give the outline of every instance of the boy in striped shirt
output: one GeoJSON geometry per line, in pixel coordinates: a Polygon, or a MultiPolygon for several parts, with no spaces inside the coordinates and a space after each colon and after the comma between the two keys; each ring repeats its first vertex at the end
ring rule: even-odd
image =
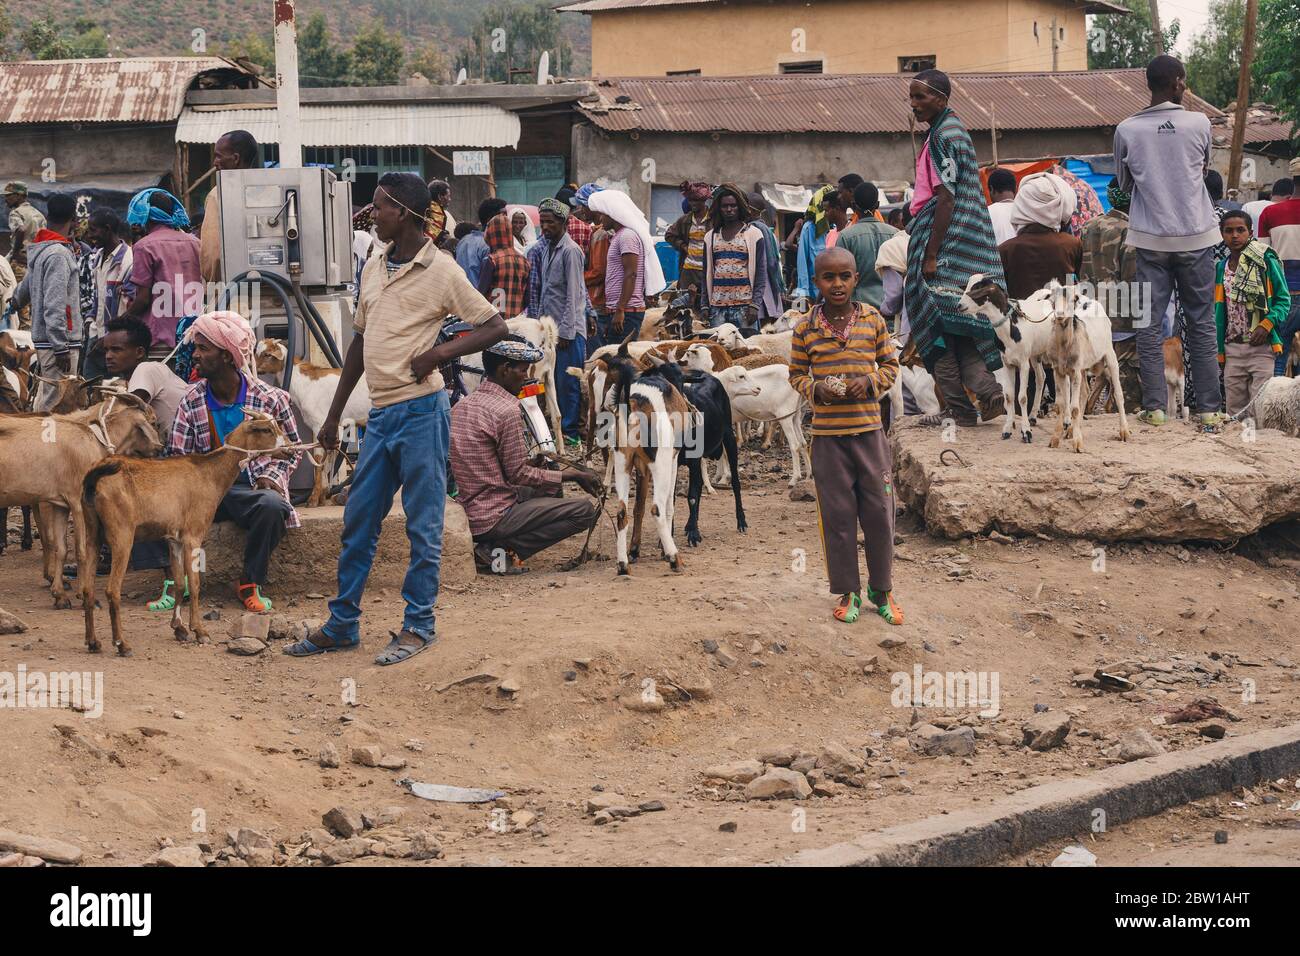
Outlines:
{"type": "Polygon", "coordinates": [[[887,394],[899,371],[898,361],[883,317],[871,306],[851,299],[858,280],[855,258],[844,249],[830,248],[816,257],[814,280],[823,300],[793,329],[789,383],[813,406],[812,459],[822,540],[831,591],[842,598],[832,616],[843,623],[855,623],[863,608],[857,546],[857,526],[861,526],[865,539],[869,578],[867,597],[887,623],[901,625],[905,617],[892,595],[895,506],[892,488],[892,456],[882,420],[880,398],[887,394]]]}

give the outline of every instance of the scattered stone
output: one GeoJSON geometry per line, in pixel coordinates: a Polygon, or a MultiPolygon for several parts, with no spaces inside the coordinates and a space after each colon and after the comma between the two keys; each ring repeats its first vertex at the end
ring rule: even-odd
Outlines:
{"type": "Polygon", "coordinates": [[[738,659],[723,646],[719,646],[713,656],[718,663],[725,667],[733,667],[736,663],[738,659]]]}
{"type": "Polygon", "coordinates": [[[227,646],[227,652],[242,656],[254,656],[262,653],[267,648],[266,644],[256,638],[248,637],[239,637],[231,640],[227,646]]]}
{"type": "Polygon", "coordinates": [[[186,716],[185,712],[181,710],[174,710],[172,715],[173,719],[184,720],[186,716]]]}
{"type": "Polygon", "coordinates": [[[1048,711],[1050,709],[1049,705],[1041,703],[1035,703],[1033,709],[1035,714],[1043,713],[1048,711]]]}
{"type": "Polygon", "coordinates": [[[1199,728],[1198,733],[1202,736],[1213,739],[1222,739],[1226,734],[1226,728],[1220,724],[1209,724],[1199,728]]]}
{"type": "Polygon", "coordinates": [[[368,745],[353,748],[351,752],[351,761],[355,764],[368,767],[377,767],[383,756],[382,749],[374,745],[368,745]]]}
{"type": "Polygon", "coordinates": [[[737,831],[738,825],[736,821],[727,821],[720,824],[718,828],[720,832],[733,833],[737,831]]]}
{"type": "Polygon", "coordinates": [[[28,625],[22,619],[0,607],[0,634],[12,634],[25,633],[28,629],[28,625]]]}
{"type": "Polygon", "coordinates": [[[499,680],[500,676],[494,668],[485,666],[478,671],[453,680],[437,688],[436,692],[440,694],[455,687],[464,686],[477,683],[485,683],[499,680]]]}
{"type": "Polygon", "coordinates": [[[400,756],[392,754],[382,756],[378,762],[377,766],[382,769],[393,771],[398,771],[404,769],[407,765],[406,759],[400,756]]]}
{"type": "Polygon", "coordinates": [[[1034,751],[1045,751],[1063,744],[1072,726],[1071,719],[1067,714],[1049,711],[1034,717],[1022,726],[1023,744],[1034,751]]]}
{"type": "Polygon", "coordinates": [[[624,707],[637,713],[656,713],[665,709],[666,703],[661,695],[656,691],[648,693],[638,690],[622,695],[620,699],[624,707]]]}
{"type": "Polygon", "coordinates": [[[271,620],[269,615],[246,612],[232,625],[230,632],[232,641],[244,638],[252,638],[265,645],[269,639],[271,620]]]}
{"type": "Polygon", "coordinates": [[[1229,840],[1229,833],[1225,830],[1219,830],[1214,833],[1214,842],[1220,845],[1227,844],[1229,840]]]}
{"type": "Polygon", "coordinates": [[[576,682],[578,675],[576,670],[568,670],[563,673],[563,678],[565,682],[576,682]]]}
{"type": "Polygon", "coordinates": [[[607,811],[603,810],[595,813],[593,820],[594,825],[601,826],[611,822],[616,818],[607,811]]]}
{"type": "Polygon", "coordinates": [[[271,841],[266,835],[259,831],[251,828],[240,828],[236,833],[233,845],[240,856],[245,856],[248,850],[256,848],[270,849],[272,845],[271,841]]]}
{"type": "Polygon", "coordinates": [[[611,807],[619,806],[623,798],[617,795],[609,794],[598,794],[587,799],[585,808],[588,815],[592,815],[607,810],[611,807]]]}
{"type": "Polygon", "coordinates": [[[335,807],[322,816],[322,824],[330,831],[340,837],[346,839],[354,837],[364,830],[364,822],[360,813],[350,808],[335,807]]]}
{"type": "Polygon", "coordinates": [[[944,729],[927,723],[918,725],[912,729],[912,741],[918,751],[927,756],[948,755],[962,757],[973,755],[976,749],[974,728],[963,726],[952,729],[944,729]]]}
{"type": "Polygon", "coordinates": [[[760,799],[805,799],[811,795],[812,788],[803,774],[790,769],[774,767],[747,784],[745,790],[745,798],[749,800],[760,799]]]}
{"type": "Polygon", "coordinates": [[[362,820],[365,827],[369,829],[385,826],[395,825],[401,822],[406,813],[405,808],[398,806],[388,806],[380,810],[362,814],[362,820]]]}
{"type": "Polygon", "coordinates": [[[1158,739],[1145,729],[1136,729],[1122,734],[1117,743],[1106,751],[1107,756],[1114,756],[1125,762],[1141,759],[1165,753],[1166,749],[1158,739]]]}
{"type": "Polygon", "coordinates": [[[814,796],[823,797],[834,797],[838,792],[838,788],[834,782],[827,780],[822,780],[815,783],[812,790],[814,796]]]}
{"type": "Polygon", "coordinates": [[[340,756],[336,746],[333,742],[326,742],[319,752],[319,765],[323,768],[338,768],[340,765],[340,756]]]}
{"type": "Polygon", "coordinates": [[[173,846],[162,849],[147,860],[145,865],[160,867],[204,867],[201,849],[197,846],[191,846],[177,847],[173,846]]]}
{"type": "Polygon", "coordinates": [[[884,638],[878,642],[878,646],[885,650],[889,650],[906,645],[905,641],[892,638],[884,638]]]}
{"type": "Polygon", "coordinates": [[[837,742],[828,742],[822,749],[815,762],[815,768],[825,771],[830,777],[836,780],[844,780],[864,770],[864,762],[837,742]]]}
{"type": "Polygon", "coordinates": [[[719,645],[717,641],[710,639],[704,639],[702,642],[702,646],[705,652],[709,654],[715,654],[719,647],[719,645]]]}
{"type": "Polygon", "coordinates": [[[320,858],[328,865],[335,865],[353,860],[365,855],[369,851],[370,841],[359,836],[340,840],[322,849],[320,858]]]}
{"type": "Polygon", "coordinates": [[[221,619],[221,612],[217,609],[213,609],[203,614],[203,620],[215,621],[221,619]]]}
{"type": "Polygon", "coordinates": [[[817,754],[800,753],[790,764],[790,769],[794,771],[805,775],[814,769],[817,765],[817,754]]]}
{"type": "Polygon", "coordinates": [[[706,769],[703,773],[705,778],[723,780],[728,782],[746,784],[763,774],[763,764],[757,760],[743,760],[714,766],[706,769]]]}
{"type": "Polygon", "coordinates": [[[513,696],[519,693],[522,688],[521,682],[515,677],[507,677],[502,680],[498,686],[498,692],[504,695],[513,696]]]}
{"type": "Polygon", "coordinates": [[[1065,848],[1051,863],[1051,867],[1096,867],[1096,856],[1084,847],[1076,845],[1065,848]]]}
{"type": "Polygon", "coordinates": [[[513,827],[517,830],[525,830],[535,822],[538,818],[536,813],[526,810],[516,810],[510,816],[510,821],[513,827]]]}
{"type": "Polygon", "coordinates": [[[650,800],[638,804],[638,809],[643,813],[667,811],[666,805],[660,800],[650,800]]]}
{"type": "Polygon", "coordinates": [[[758,753],[758,760],[766,764],[777,766],[788,767],[799,754],[799,749],[792,745],[770,746],[758,753]]]}
{"type": "Polygon", "coordinates": [[[789,490],[789,499],[794,502],[810,502],[817,501],[813,484],[810,480],[806,480],[800,482],[789,490]]]}

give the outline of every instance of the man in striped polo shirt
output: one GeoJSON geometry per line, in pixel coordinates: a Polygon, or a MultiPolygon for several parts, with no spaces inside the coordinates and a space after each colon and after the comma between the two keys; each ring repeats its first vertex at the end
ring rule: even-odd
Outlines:
{"type": "Polygon", "coordinates": [[[867,596],[885,622],[902,625],[904,615],[892,596],[895,503],[892,488],[892,457],[878,401],[890,390],[900,368],[884,319],[874,307],[851,299],[858,277],[854,255],[837,247],[822,252],[816,259],[814,280],[823,300],[793,329],[789,383],[813,406],[812,459],[824,554],[832,593],[842,595],[833,617],[844,623],[855,623],[863,607],[857,547],[857,526],[863,530],[869,576],[867,596]]]}

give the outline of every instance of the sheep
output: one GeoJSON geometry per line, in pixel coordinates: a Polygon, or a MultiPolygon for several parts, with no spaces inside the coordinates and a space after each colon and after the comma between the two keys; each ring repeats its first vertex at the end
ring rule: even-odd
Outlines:
{"type": "MultiPolygon", "coordinates": [[[[314,437],[323,425],[333,401],[341,375],[341,369],[317,366],[294,358],[294,373],[290,379],[289,393],[294,406],[298,408],[304,422],[314,437]]],[[[341,420],[354,426],[366,426],[371,405],[364,370],[342,412],[341,420]]],[[[287,355],[287,346],[279,340],[264,339],[257,344],[255,352],[259,375],[282,373],[287,355]]],[[[316,507],[326,503],[329,491],[329,476],[335,472],[337,459],[342,453],[339,447],[325,452],[321,465],[316,468],[313,489],[306,503],[307,507],[316,507]]]]}
{"type": "Polygon", "coordinates": [[[1084,375],[1086,370],[1104,364],[1114,395],[1120,421],[1120,441],[1128,441],[1131,436],[1128,428],[1118,364],[1112,341],[1110,320],[1099,303],[1084,294],[1075,286],[1064,287],[1054,281],[1048,288],[1054,307],[1052,340],[1046,357],[1056,372],[1057,407],[1060,414],[1050,447],[1058,448],[1063,437],[1071,440],[1075,453],[1083,452],[1082,407],[1084,400],[1084,375]]]}
{"type": "MultiPolygon", "coordinates": [[[[82,477],[99,461],[110,454],[154,454],[160,449],[154,413],[140,397],[124,393],[86,411],[62,415],[22,415],[0,416],[0,507],[49,505],[48,520],[42,522],[42,542],[45,553],[45,572],[56,609],[71,608],[62,573],[64,560],[67,522],[70,516],[79,537],[84,537],[81,488],[82,477]]],[[[83,578],[88,570],[83,562],[79,572],[83,578]]],[[[94,574],[94,560],[89,564],[89,574],[94,574]]]]}
{"type": "Polygon", "coordinates": [[[1300,379],[1287,376],[1275,376],[1264,383],[1249,406],[1238,417],[1245,418],[1252,410],[1256,428],[1277,428],[1293,438],[1300,437],[1300,379]]]}
{"type": "Polygon", "coordinates": [[[772,354],[789,363],[793,330],[768,334],[762,333],[746,337],[732,324],[727,323],[712,330],[711,338],[729,350],[742,348],[756,350],[765,354],[772,354]]]}
{"type": "Polygon", "coordinates": [[[1022,442],[1032,442],[1032,426],[1034,422],[1027,396],[1029,373],[1033,369],[1040,394],[1044,377],[1042,358],[1049,350],[1053,337],[1053,325],[1049,320],[1053,312],[1049,289],[1043,289],[1022,300],[1011,300],[997,282],[978,273],[971,276],[959,303],[960,310],[967,315],[984,317],[991,323],[1001,345],[1004,373],[996,376],[1002,385],[1007,412],[1002,434],[1004,440],[1010,438],[1014,422],[1019,416],[1022,442]],[[1019,388],[1014,387],[1018,372],[1019,388]]]}
{"type": "MultiPolygon", "coordinates": [[[[111,550],[112,566],[106,587],[114,647],[122,657],[133,653],[122,634],[120,619],[120,591],[135,538],[166,539],[170,547],[172,580],[187,580],[190,596],[189,629],[200,644],[209,642],[199,614],[200,583],[197,556],[222,498],[229,491],[247,460],[260,452],[271,458],[288,459],[295,453],[277,422],[267,414],[245,411],[246,419],[228,435],[225,445],[209,453],[147,460],[114,456],[89,470],[80,483],[86,530],[81,539],[81,580],[87,650],[93,654],[101,651],[94,624],[94,557],[101,535],[111,550]]],[[[177,602],[170,624],[178,641],[188,637],[177,602]]]]}

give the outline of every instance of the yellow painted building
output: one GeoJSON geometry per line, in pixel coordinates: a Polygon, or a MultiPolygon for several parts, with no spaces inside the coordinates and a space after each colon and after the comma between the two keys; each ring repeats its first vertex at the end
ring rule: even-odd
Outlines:
{"type": "Polygon", "coordinates": [[[562,11],[586,13],[591,19],[593,76],[646,76],[694,74],[720,76],[789,73],[853,74],[915,71],[931,67],[952,72],[1022,72],[1087,69],[1088,13],[1127,12],[1118,4],[1083,0],[704,0],[585,0],[558,8],[562,11]]]}

